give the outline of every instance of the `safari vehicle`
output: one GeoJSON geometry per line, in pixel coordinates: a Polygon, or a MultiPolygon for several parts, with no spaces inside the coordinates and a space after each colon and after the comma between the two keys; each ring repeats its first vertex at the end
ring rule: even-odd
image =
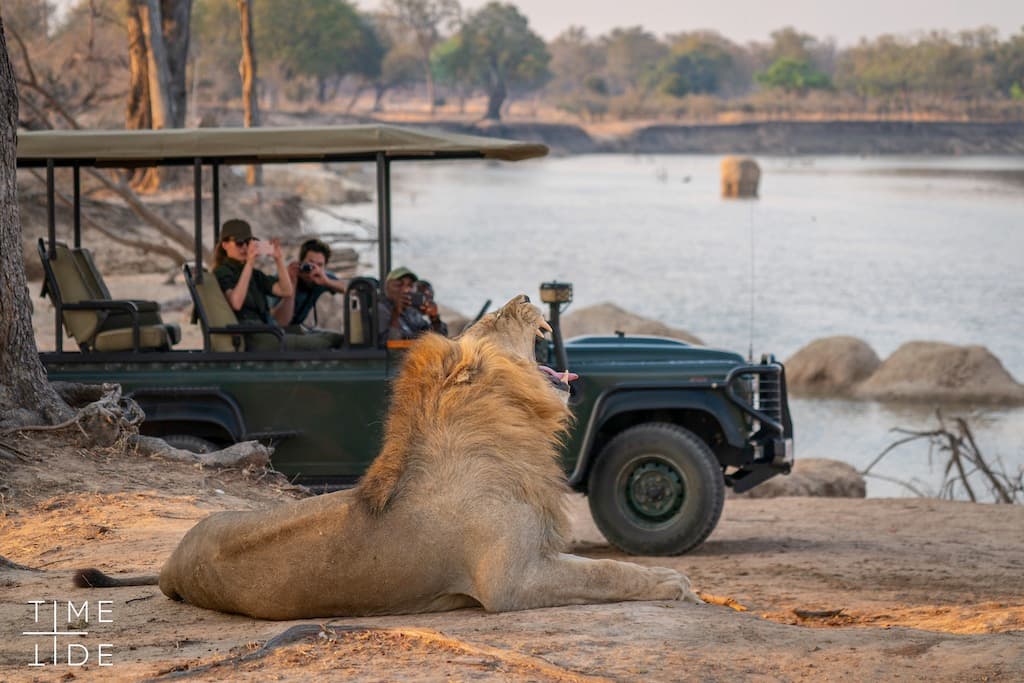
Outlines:
{"type": "MultiPolygon", "coordinates": [[[[520,160],[547,154],[543,145],[386,126],[353,126],[293,129],[233,129],[25,132],[18,140],[18,166],[45,168],[49,206],[48,235],[38,243],[46,274],[45,291],[56,305],[56,351],[40,354],[52,380],[119,383],[146,411],[142,432],[194,450],[212,449],[253,438],[274,445],[273,465],[304,484],[353,485],[379,451],[390,377],[394,376],[404,350],[378,342],[378,279],[365,277],[354,279],[344,297],[345,338],[343,348],[326,351],[243,352],[233,315],[214,279],[203,270],[202,241],[208,234],[217,242],[220,223],[220,173],[221,166],[299,162],[368,162],[376,165],[379,281],[391,268],[390,164],[445,159],[520,160]],[[177,350],[175,327],[165,324],[153,302],[112,300],[89,251],[81,246],[79,170],[84,167],[136,168],[150,166],[191,166],[194,178],[195,262],[184,269],[205,343],[201,350],[177,350]],[[71,246],[57,242],[54,206],[56,168],[71,168],[74,204],[71,246]],[[204,232],[202,202],[212,201],[213,224],[204,232]],[[203,173],[212,174],[212,194],[203,198],[203,173]],[[76,342],[74,350],[64,349],[62,326],[76,342]]],[[[588,495],[595,521],[609,540],[630,554],[678,554],[696,547],[710,534],[720,517],[726,486],[742,492],[775,475],[789,472],[794,454],[783,366],[767,356],[755,364],[732,352],[693,346],[674,340],[618,334],[562,340],[558,318],[573,296],[569,283],[545,283],[539,298],[549,308],[552,336],[538,345],[538,360],[560,371],[570,368],[580,375],[569,398],[576,420],[563,452],[569,485],[588,495]]]]}

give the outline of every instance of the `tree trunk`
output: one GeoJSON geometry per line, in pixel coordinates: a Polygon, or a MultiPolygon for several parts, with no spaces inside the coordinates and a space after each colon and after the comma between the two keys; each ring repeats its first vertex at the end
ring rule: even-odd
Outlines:
{"type": "Polygon", "coordinates": [[[185,127],[187,107],[187,91],[186,72],[190,34],[190,16],[193,0],[161,0],[162,31],[166,52],[169,79],[168,86],[170,116],[169,127],[178,128],[185,127]]]}
{"type": "MultiPolygon", "coordinates": [[[[152,128],[152,121],[149,90],[148,50],[137,3],[131,1],[127,6],[126,26],[127,30],[130,77],[126,109],[126,129],[147,130],[152,128]]],[[[160,177],[156,168],[140,168],[130,172],[127,177],[132,188],[139,192],[158,188],[160,177]]]]}
{"type": "Polygon", "coordinates": [[[130,79],[126,111],[126,128],[143,130],[152,128],[152,120],[150,112],[148,58],[145,38],[137,5],[131,2],[128,6],[126,21],[130,75],[130,79]]]}
{"type": "Polygon", "coordinates": [[[36,348],[31,319],[31,301],[25,278],[20,217],[16,191],[16,140],[19,102],[12,68],[7,49],[2,17],[0,17],[0,424],[15,426],[37,421],[60,422],[71,416],[71,410],[59,397],[48,382],[36,348]]]}
{"type": "MultiPolygon", "coordinates": [[[[237,5],[240,17],[240,24],[242,51],[242,57],[239,65],[239,69],[242,81],[244,109],[244,124],[246,128],[260,127],[260,115],[257,88],[257,66],[252,33],[252,13],[251,0],[237,0],[237,5]]],[[[247,172],[247,184],[251,185],[262,185],[262,168],[258,165],[249,165],[247,172]]]]}
{"type": "Polygon", "coordinates": [[[170,126],[173,120],[170,105],[169,85],[170,79],[166,48],[162,30],[161,8],[157,0],[142,0],[139,4],[139,13],[143,32],[146,40],[151,118],[153,129],[162,129],[170,126]]]}
{"type": "Polygon", "coordinates": [[[429,53],[427,53],[427,57],[425,63],[425,71],[427,90],[427,94],[429,105],[429,113],[432,117],[435,112],[436,92],[434,79],[429,59],[429,53]]]}
{"type": "Polygon", "coordinates": [[[499,121],[501,117],[501,110],[507,95],[507,89],[503,77],[496,70],[492,70],[492,75],[490,85],[488,89],[488,104],[485,119],[499,121]]]}

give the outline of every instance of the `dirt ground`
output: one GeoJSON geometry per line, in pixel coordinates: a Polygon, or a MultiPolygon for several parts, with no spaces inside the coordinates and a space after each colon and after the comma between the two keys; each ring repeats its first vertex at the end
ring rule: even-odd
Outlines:
{"type": "MultiPolygon", "coordinates": [[[[1024,681],[1024,508],[913,499],[729,499],[717,530],[699,551],[679,558],[630,558],[642,564],[671,566],[687,573],[698,591],[738,607],[654,602],[567,607],[495,615],[472,609],[440,614],[273,623],[206,611],[166,599],[156,587],[83,590],[70,586],[73,569],[92,565],[111,572],[154,573],[193,523],[213,511],[271,506],[303,494],[279,475],[263,472],[213,471],[153,458],[82,449],[68,441],[4,436],[9,458],[0,458],[0,555],[41,572],[0,567],[0,680],[129,680],[191,677],[197,680],[553,680],[834,680],[861,679],[1024,681]],[[24,634],[53,629],[53,601],[57,601],[57,631],[87,631],[86,635],[58,636],[59,665],[28,666],[52,659],[52,636],[24,634]],[[85,666],[68,667],[66,645],[73,641],[91,655],[85,666]],[[88,622],[80,617],[83,600],[91,609],[88,622]],[[68,617],[67,601],[75,602],[75,613],[68,617]]],[[[575,551],[588,556],[627,559],[599,536],[581,497],[571,497],[575,551]]],[[[82,661],[82,649],[72,648],[72,661],[82,661]]]]}

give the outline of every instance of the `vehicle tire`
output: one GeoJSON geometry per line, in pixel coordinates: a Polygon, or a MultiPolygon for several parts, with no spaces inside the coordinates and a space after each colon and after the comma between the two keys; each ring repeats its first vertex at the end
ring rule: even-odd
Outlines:
{"type": "Polygon", "coordinates": [[[176,448],[199,454],[203,454],[221,450],[218,446],[212,442],[203,438],[185,434],[173,434],[160,437],[170,445],[176,448]]]}
{"type": "Polygon", "coordinates": [[[615,436],[602,450],[590,473],[588,499],[594,521],[608,540],[626,553],[638,555],[680,555],[700,545],[714,529],[721,515],[725,496],[723,470],[708,445],[690,431],[671,423],[646,423],[628,429],[615,436]]]}

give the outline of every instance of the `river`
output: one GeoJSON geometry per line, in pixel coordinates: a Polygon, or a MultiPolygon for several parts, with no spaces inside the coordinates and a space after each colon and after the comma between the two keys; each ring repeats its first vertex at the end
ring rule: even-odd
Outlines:
{"type": "MultiPolygon", "coordinates": [[[[760,200],[720,200],[717,155],[582,155],[516,163],[471,162],[395,164],[393,174],[393,263],[406,265],[434,283],[439,300],[470,315],[488,298],[500,303],[519,292],[535,293],[540,282],[555,279],[574,282],[576,308],[609,300],[631,311],[691,331],[711,345],[743,352],[773,352],[783,360],[815,338],[846,333],[866,340],[883,359],[905,341],[931,340],[987,346],[1018,380],[1024,379],[1024,267],[1024,157],[763,157],[760,200]]],[[[792,400],[798,456],[836,458],[864,468],[893,438],[892,427],[922,428],[933,424],[933,408],[841,401],[792,400]]],[[[1024,465],[1024,409],[988,410],[978,421],[981,450],[991,458],[1001,457],[1011,473],[1024,465]]],[[[927,446],[915,443],[890,454],[876,471],[934,491],[942,480],[939,457],[930,466],[927,446]]],[[[869,496],[906,495],[901,485],[869,478],[869,496]]],[[[374,220],[373,205],[338,207],[344,213],[374,220]]],[[[368,248],[363,259],[372,265],[376,255],[368,248]]]]}

